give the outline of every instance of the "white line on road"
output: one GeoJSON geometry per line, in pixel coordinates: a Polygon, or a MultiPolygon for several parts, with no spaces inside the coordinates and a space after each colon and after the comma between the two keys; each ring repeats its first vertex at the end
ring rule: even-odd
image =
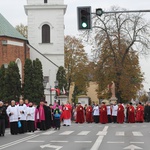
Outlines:
{"type": "Polygon", "coordinates": [[[40,136],[38,135],[33,135],[26,137],[12,142],[11,142],[0,146],[0,150],[3,149],[8,148],[6,147],[11,147],[12,146],[26,141],[34,138],[40,136]]]}
{"type": "Polygon", "coordinates": [[[91,132],[89,131],[80,131],[82,132],[78,133],[78,135],[86,135],[91,132]]]}
{"type": "Polygon", "coordinates": [[[91,143],[93,141],[73,141],[76,143],[91,143]]]}
{"type": "Polygon", "coordinates": [[[75,131],[66,131],[59,134],[60,135],[68,135],[74,132],[75,131]]]}
{"type": "Polygon", "coordinates": [[[113,142],[114,141],[109,141],[106,143],[113,144],[122,144],[126,142],[121,142],[117,141],[113,142]]]}
{"type": "Polygon", "coordinates": [[[41,143],[46,141],[30,141],[32,140],[26,142],[33,143],[41,143]]]}
{"type": "Polygon", "coordinates": [[[142,136],[144,135],[140,132],[132,132],[134,136],[142,136]]]}
{"type": "Polygon", "coordinates": [[[67,143],[69,141],[49,141],[52,143],[67,143]]]}
{"type": "Polygon", "coordinates": [[[136,144],[144,144],[144,142],[131,142],[129,143],[136,144]]]}
{"type": "Polygon", "coordinates": [[[124,136],[125,135],[124,132],[116,132],[116,136],[124,136]]]}
{"type": "Polygon", "coordinates": [[[49,135],[55,133],[57,131],[48,131],[41,134],[42,135],[49,135]]]}
{"type": "Polygon", "coordinates": [[[104,136],[99,136],[90,150],[98,150],[100,146],[104,136]]]}
{"type": "Polygon", "coordinates": [[[97,135],[99,135],[97,139],[94,144],[90,150],[98,150],[101,144],[104,137],[104,135],[106,135],[107,134],[108,126],[105,126],[103,130],[98,133],[97,135]],[[101,136],[101,134],[102,134],[102,135],[101,136]]]}

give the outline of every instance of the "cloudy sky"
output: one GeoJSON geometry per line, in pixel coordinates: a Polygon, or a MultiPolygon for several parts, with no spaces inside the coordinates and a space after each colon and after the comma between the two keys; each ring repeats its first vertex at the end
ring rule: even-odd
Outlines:
{"type": "MultiPolygon", "coordinates": [[[[77,13],[76,11],[78,6],[91,6],[92,8],[92,12],[95,12],[96,7],[97,8],[101,8],[105,10],[109,9],[112,6],[117,6],[128,9],[129,10],[150,10],[150,0],[64,0],[64,2],[67,6],[67,10],[65,16],[65,34],[68,35],[78,35],[79,33],[77,29],[77,13]]],[[[1,0],[0,7],[0,13],[14,26],[18,25],[18,24],[22,23],[26,25],[27,23],[27,17],[24,11],[24,5],[28,4],[27,3],[27,0],[1,0]]],[[[141,61],[141,66],[142,70],[145,74],[145,78],[144,87],[146,91],[148,91],[150,87],[150,62],[150,57],[146,57],[148,58],[142,58],[141,61]]],[[[146,13],[145,17],[150,20],[150,12],[148,13],[146,13]]]]}

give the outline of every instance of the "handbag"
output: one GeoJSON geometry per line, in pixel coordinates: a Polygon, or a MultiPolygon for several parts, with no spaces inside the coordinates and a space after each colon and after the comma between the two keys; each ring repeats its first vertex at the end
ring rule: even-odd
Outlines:
{"type": "Polygon", "coordinates": [[[18,128],[22,128],[20,127],[22,126],[20,121],[18,121],[18,128]]]}

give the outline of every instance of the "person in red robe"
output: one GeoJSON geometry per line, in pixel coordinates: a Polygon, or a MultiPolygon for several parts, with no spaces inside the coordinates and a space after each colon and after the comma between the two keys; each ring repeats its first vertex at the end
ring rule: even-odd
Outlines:
{"type": "Polygon", "coordinates": [[[144,108],[141,104],[140,101],[136,109],[136,122],[141,122],[141,124],[144,120],[144,108]]]}
{"type": "Polygon", "coordinates": [[[118,105],[117,118],[117,123],[121,123],[121,125],[124,121],[124,116],[125,118],[124,112],[124,108],[122,104],[123,103],[119,103],[118,105]]]}
{"type": "Polygon", "coordinates": [[[71,115],[72,107],[68,101],[67,104],[64,105],[63,110],[62,117],[64,122],[63,126],[70,126],[71,124],[71,115]]]}
{"type": "Polygon", "coordinates": [[[106,108],[105,102],[102,102],[102,104],[100,110],[100,123],[104,124],[107,123],[108,123],[107,110],[107,106],[106,108]]]}
{"type": "Polygon", "coordinates": [[[128,123],[135,123],[135,110],[133,106],[132,107],[132,103],[130,103],[128,110],[128,123]]]}
{"type": "Polygon", "coordinates": [[[82,105],[80,104],[82,103],[78,103],[77,109],[76,112],[77,110],[76,114],[77,112],[76,117],[76,123],[84,123],[84,109],[82,105]]]}
{"type": "Polygon", "coordinates": [[[88,107],[87,105],[86,112],[86,122],[88,123],[92,123],[93,121],[93,114],[92,116],[93,109],[91,105],[89,105],[88,107]]]}

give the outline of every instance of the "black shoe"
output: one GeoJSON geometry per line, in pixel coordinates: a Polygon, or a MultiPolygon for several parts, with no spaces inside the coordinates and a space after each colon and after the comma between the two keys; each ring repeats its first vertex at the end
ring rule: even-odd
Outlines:
{"type": "Polygon", "coordinates": [[[66,126],[66,124],[62,125],[65,126],[66,126]]]}

